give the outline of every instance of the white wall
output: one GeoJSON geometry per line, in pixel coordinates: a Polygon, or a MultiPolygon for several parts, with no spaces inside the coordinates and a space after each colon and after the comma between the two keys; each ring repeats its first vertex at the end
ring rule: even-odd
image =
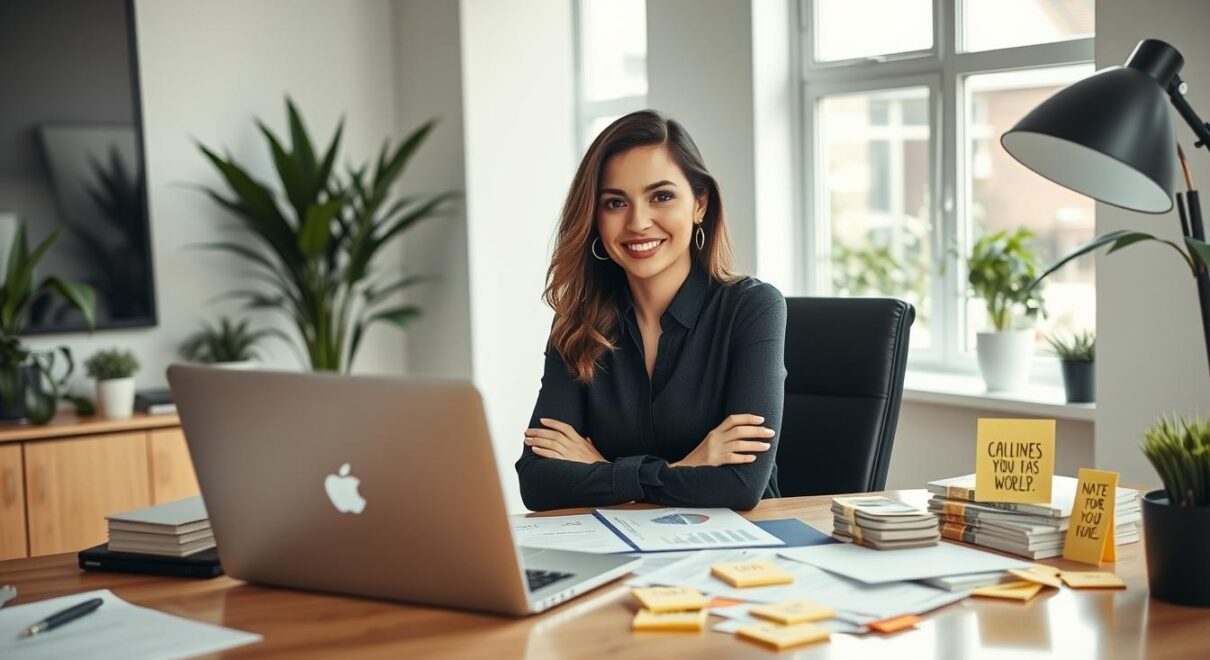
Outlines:
{"type": "MultiPolygon", "coordinates": [[[[1124,481],[1158,484],[1158,478],[1137,448],[1143,432],[1159,415],[1176,413],[1186,415],[1210,413],[1210,376],[1199,316],[1194,281],[1170,248],[1151,244],[1134,246],[1112,255],[1097,257],[1098,391],[1096,453],[1097,467],[1120,471],[1124,481]]],[[[1206,38],[1210,6],[1201,0],[1166,0],[1147,4],[1130,0],[1098,0],[1096,26],[1096,67],[1122,65],[1140,39],[1151,37],[1163,39],[1181,51],[1187,64],[1181,75],[1189,84],[1188,100],[1205,118],[1210,116],[1210,42],[1206,38]]],[[[1179,221],[1175,211],[1161,216],[1145,215],[1097,204],[1097,233],[1123,229],[1145,231],[1180,242],[1179,221]]],[[[1204,191],[1210,181],[1210,152],[1192,148],[1192,132],[1174,111],[1178,139],[1186,150],[1195,179],[1204,191]]],[[[1178,174],[1178,190],[1185,188],[1178,174]]]]}
{"type": "MultiPolygon", "coordinates": [[[[440,120],[403,182],[409,189],[430,191],[463,190],[467,181],[464,160],[460,10],[458,2],[433,2],[429,0],[395,0],[391,22],[395,27],[394,59],[396,70],[394,97],[400,129],[407,131],[436,116],[440,120]]],[[[411,374],[469,379],[472,375],[471,324],[467,230],[465,204],[460,202],[451,216],[429,220],[409,230],[404,242],[405,263],[415,272],[433,275],[433,281],[409,291],[409,300],[424,309],[423,321],[412,326],[406,334],[408,369],[411,374]]]]}
{"type": "MultiPolygon", "coordinates": [[[[285,127],[284,95],[291,94],[303,112],[315,140],[327,143],[340,115],[346,118],[343,156],[361,161],[375,154],[381,140],[396,134],[391,49],[393,34],[387,0],[362,0],[353,4],[336,0],[210,0],[202,3],[185,0],[138,1],[136,7],[149,192],[159,324],[156,328],[37,338],[29,344],[40,347],[68,344],[80,359],[101,347],[120,346],[133,349],[144,365],[137,379],[139,387],[163,386],[165,366],[177,359],[177,345],[204,320],[237,311],[231,306],[211,304],[206,301],[241,284],[235,259],[188,249],[190,245],[215,239],[217,226],[230,223],[207,198],[181,184],[220,183],[193,141],[224,148],[265,178],[273,171],[262,140],[252,120],[258,116],[277,131],[285,127]]],[[[368,335],[358,364],[361,371],[401,371],[404,367],[404,339],[399,333],[382,327],[368,335]]],[[[269,364],[293,368],[297,362],[282,344],[270,344],[269,364]]],[[[80,373],[76,380],[80,391],[92,391],[80,373]]],[[[267,322],[280,323],[276,316],[259,316],[267,322]]]]}
{"type": "Polygon", "coordinates": [[[461,0],[462,67],[471,325],[474,379],[484,397],[505,493],[511,510],[523,510],[513,464],[522,449],[521,440],[535,402],[544,361],[543,352],[553,313],[540,299],[558,217],[575,167],[573,65],[571,3],[566,0],[461,0]]]}

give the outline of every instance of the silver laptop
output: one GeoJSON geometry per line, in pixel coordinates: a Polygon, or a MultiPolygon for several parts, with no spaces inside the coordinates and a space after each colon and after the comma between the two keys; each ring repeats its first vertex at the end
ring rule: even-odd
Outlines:
{"type": "Polygon", "coordinates": [[[637,558],[515,547],[480,396],[472,385],[466,382],[239,370],[172,365],[168,376],[225,571],[235,578],[258,583],[516,615],[538,612],[629,573],[637,558]]]}

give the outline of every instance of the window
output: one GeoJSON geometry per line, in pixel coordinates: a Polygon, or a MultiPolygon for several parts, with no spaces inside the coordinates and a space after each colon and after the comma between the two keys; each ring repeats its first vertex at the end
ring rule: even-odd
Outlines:
{"type": "MultiPolygon", "coordinates": [[[[1035,232],[1034,248],[1046,264],[1094,235],[1094,202],[1027,171],[1000,147],[999,136],[1051,93],[1092,73],[1094,0],[804,0],[802,69],[805,159],[804,212],[806,249],[811,257],[804,290],[823,295],[887,295],[909,300],[919,312],[912,334],[912,367],[974,371],[974,333],[986,328],[984,305],[968,296],[964,260],[974,239],[992,232],[1025,227],[1035,232]]],[[[1071,264],[1048,279],[1045,293],[1048,318],[1038,320],[1038,354],[1045,362],[1045,333],[1092,329],[1095,319],[1094,263],[1089,259],[1071,264]]]]}
{"type": "Polygon", "coordinates": [[[608,124],[627,113],[646,108],[647,80],[646,53],[646,0],[575,0],[575,34],[576,38],[578,103],[577,142],[582,150],[587,148],[595,138],[608,124]]]}

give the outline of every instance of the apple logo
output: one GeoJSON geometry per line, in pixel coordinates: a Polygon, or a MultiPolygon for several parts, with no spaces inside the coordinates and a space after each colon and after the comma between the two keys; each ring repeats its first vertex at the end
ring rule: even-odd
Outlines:
{"type": "Polygon", "coordinates": [[[339,475],[331,474],[327,476],[324,483],[326,492],[334,507],[342,513],[349,513],[358,514],[362,513],[367,502],[358,491],[360,480],[356,477],[350,475],[350,463],[344,463],[339,470],[339,475]]]}

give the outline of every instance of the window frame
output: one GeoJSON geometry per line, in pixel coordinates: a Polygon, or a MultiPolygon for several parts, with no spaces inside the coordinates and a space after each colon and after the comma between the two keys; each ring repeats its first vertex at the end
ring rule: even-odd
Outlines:
{"type": "MultiPolygon", "coordinates": [[[[962,352],[968,294],[964,275],[971,234],[964,134],[966,103],[965,78],[970,75],[1094,63],[1094,36],[992,50],[965,52],[960,48],[963,0],[933,0],[933,47],[929,50],[831,62],[815,62],[814,20],[816,0],[798,0],[800,46],[798,58],[802,161],[800,205],[801,240],[796,252],[812,260],[799,272],[799,289],[814,295],[827,295],[832,285],[826,278],[830,262],[829,244],[820,242],[828,236],[824,214],[820,213],[821,193],[818,102],[829,95],[917,86],[928,80],[930,92],[931,180],[932,252],[941,267],[933,269],[931,341],[928,349],[912,349],[909,354],[909,369],[974,374],[979,370],[974,355],[962,352]]],[[[1039,382],[1058,383],[1058,359],[1037,356],[1032,377],[1039,382]]]]}
{"type": "Polygon", "coordinates": [[[587,134],[593,123],[600,118],[626,114],[648,108],[647,95],[633,95],[597,100],[588,100],[584,88],[584,66],[582,28],[582,0],[571,0],[572,13],[573,61],[573,81],[575,93],[575,147],[577,158],[587,147],[592,137],[587,134]]]}

